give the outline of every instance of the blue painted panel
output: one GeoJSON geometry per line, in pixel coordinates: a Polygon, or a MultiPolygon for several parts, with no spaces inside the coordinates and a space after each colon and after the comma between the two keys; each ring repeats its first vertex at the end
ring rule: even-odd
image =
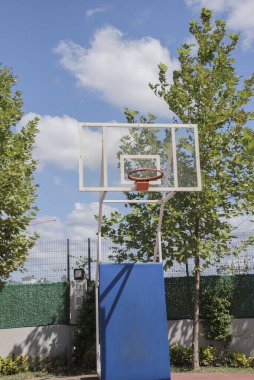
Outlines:
{"type": "Polygon", "coordinates": [[[100,327],[102,380],[170,380],[169,356],[168,347],[166,310],[163,271],[162,263],[139,263],[135,264],[100,264],[100,327]]]}

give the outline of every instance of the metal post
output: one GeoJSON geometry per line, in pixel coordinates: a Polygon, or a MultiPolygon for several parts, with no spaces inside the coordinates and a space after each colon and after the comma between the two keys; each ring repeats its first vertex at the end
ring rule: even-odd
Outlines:
{"type": "Polygon", "coordinates": [[[191,316],[193,311],[192,308],[192,298],[190,286],[191,286],[190,282],[189,269],[188,260],[186,260],[186,269],[187,283],[188,291],[188,295],[190,306],[190,316],[191,316]]]}
{"type": "Polygon", "coordinates": [[[189,281],[189,273],[188,260],[186,260],[186,272],[187,278],[189,281]]]}
{"type": "Polygon", "coordinates": [[[70,282],[70,242],[68,238],[67,241],[67,281],[70,282]]]}
{"type": "Polygon", "coordinates": [[[91,240],[92,239],[88,238],[88,280],[91,281],[91,240]]]}
{"type": "Polygon", "coordinates": [[[101,366],[100,347],[99,326],[99,265],[101,261],[102,250],[101,243],[101,229],[103,210],[103,203],[106,196],[107,192],[103,192],[100,194],[99,205],[98,221],[98,225],[97,252],[96,274],[96,277],[95,297],[96,299],[96,351],[97,373],[100,379],[101,377],[101,366]]]}
{"type": "Polygon", "coordinates": [[[174,196],[175,192],[170,192],[163,196],[161,200],[160,210],[157,228],[156,240],[154,250],[154,254],[153,261],[156,262],[157,260],[157,258],[159,258],[159,262],[162,262],[163,260],[162,254],[161,239],[161,231],[163,216],[165,204],[169,201],[168,200],[174,196]]]}
{"type": "Polygon", "coordinates": [[[71,364],[71,349],[72,345],[71,326],[71,293],[70,274],[70,242],[68,238],[67,240],[67,279],[69,286],[69,308],[70,306],[69,313],[69,341],[68,358],[67,357],[68,365],[68,369],[70,368],[71,364]]]}
{"type": "MultiPolygon", "coordinates": [[[[158,222],[157,229],[156,240],[154,250],[154,255],[153,260],[155,263],[159,257],[159,262],[163,262],[162,248],[161,233],[162,224],[164,209],[165,205],[170,198],[174,195],[174,192],[170,192],[168,193],[163,195],[163,196],[160,202],[160,209],[158,222]]],[[[167,167],[164,179],[164,183],[167,184],[169,179],[171,164],[171,162],[173,157],[172,142],[169,146],[167,165],[167,167]]],[[[175,141],[175,133],[173,137],[173,129],[172,131],[172,141],[175,141]]]]}

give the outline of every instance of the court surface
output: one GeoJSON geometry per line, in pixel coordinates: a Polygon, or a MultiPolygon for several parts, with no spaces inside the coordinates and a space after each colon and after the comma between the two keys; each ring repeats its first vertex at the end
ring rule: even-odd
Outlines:
{"type": "Polygon", "coordinates": [[[247,380],[254,379],[254,371],[253,374],[249,373],[243,374],[245,373],[227,373],[229,374],[214,373],[172,373],[172,380],[225,380],[230,380],[228,379],[237,380],[235,379],[242,380],[247,380]]]}

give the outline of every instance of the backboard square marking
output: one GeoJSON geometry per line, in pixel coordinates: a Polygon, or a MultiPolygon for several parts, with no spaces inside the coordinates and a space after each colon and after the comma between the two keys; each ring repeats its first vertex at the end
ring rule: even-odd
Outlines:
{"type": "MultiPolygon", "coordinates": [[[[133,184],[133,181],[129,181],[131,180],[125,178],[125,169],[124,164],[125,166],[125,161],[129,159],[129,160],[134,159],[132,160],[139,159],[151,159],[156,161],[156,169],[160,170],[161,169],[160,160],[160,156],[158,155],[120,155],[120,168],[121,184],[126,184],[128,185],[133,184]]],[[[159,180],[152,181],[150,182],[154,185],[159,184],[157,185],[161,185],[161,179],[157,179],[159,180]]]]}

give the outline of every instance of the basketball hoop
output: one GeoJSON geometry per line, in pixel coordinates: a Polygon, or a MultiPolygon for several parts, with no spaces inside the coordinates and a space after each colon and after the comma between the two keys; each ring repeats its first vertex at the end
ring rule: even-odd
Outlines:
{"type": "Polygon", "coordinates": [[[128,179],[134,181],[135,181],[135,190],[138,191],[147,191],[149,188],[149,183],[150,181],[154,181],[162,178],[164,175],[162,171],[158,169],[150,168],[140,168],[142,169],[137,169],[132,171],[128,173],[128,179]],[[133,174],[138,173],[140,172],[154,172],[158,173],[157,175],[153,176],[149,176],[144,178],[133,176],[133,174]]]}

